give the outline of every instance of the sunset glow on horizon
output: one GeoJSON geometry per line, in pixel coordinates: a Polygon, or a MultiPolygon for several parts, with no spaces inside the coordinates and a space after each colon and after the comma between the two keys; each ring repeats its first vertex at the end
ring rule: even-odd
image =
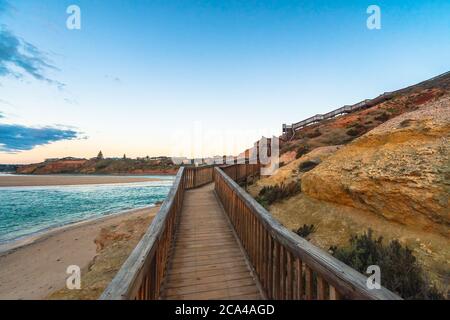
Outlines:
{"type": "Polygon", "coordinates": [[[206,1],[200,2],[178,1],[56,1],[0,0],[0,164],[23,164],[40,162],[48,158],[76,157],[92,158],[101,150],[106,157],[180,156],[203,157],[227,154],[237,155],[263,136],[280,135],[282,123],[290,123],[410,85],[449,71],[450,51],[450,3],[446,1],[376,1],[382,12],[382,29],[370,31],[366,26],[368,1],[206,1]],[[81,30],[67,29],[67,9],[73,3],[81,9],[81,30]]]}

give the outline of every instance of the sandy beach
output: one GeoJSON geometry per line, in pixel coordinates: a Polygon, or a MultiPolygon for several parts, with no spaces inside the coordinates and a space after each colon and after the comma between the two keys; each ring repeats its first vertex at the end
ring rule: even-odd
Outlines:
{"type": "MultiPolygon", "coordinates": [[[[118,231],[121,238],[132,239],[135,244],[146,229],[152,218],[158,211],[159,207],[151,207],[143,209],[137,209],[93,220],[82,222],[53,230],[41,235],[26,239],[20,243],[16,243],[19,247],[11,248],[7,251],[0,249],[0,299],[45,299],[53,292],[59,290],[65,286],[66,270],[69,265],[77,265],[83,270],[87,270],[102,247],[100,234],[106,230],[115,237],[114,231],[118,231]]],[[[132,246],[128,246],[127,250],[132,250],[132,246]]],[[[47,179],[49,177],[35,177],[47,179]]]]}
{"type": "Polygon", "coordinates": [[[155,181],[159,181],[159,179],[139,176],[134,177],[130,176],[115,176],[107,175],[109,176],[93,175],[92,176],[86,175],[0,175],[0,187],[30,186],[47,186],[70,185],[79,185],[102,184],[129,183],[155,181]]]}

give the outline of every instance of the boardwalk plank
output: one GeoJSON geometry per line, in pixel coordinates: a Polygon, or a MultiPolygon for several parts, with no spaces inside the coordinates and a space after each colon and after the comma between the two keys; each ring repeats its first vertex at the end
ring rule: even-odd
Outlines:
{"type": "Polygon", "coordinates": [[[180,220],[171,254],[167,273],[161,294],[162,299],[262,299],[261,295],[247,263],[245,256],[240,248],[226,217],[213,192],[213,184],[186,192],[180,220]]]}
{"type": "Polygon", "coordinates": [[[244,279],[248,279],[249,271],[245,270],[246,271],[239,272],[235,271],[228,274],[221,274],[209,276],[195,277],[177,278],[176,281],[171,281],[171,287],[167,286],[166,289],[190,286],[198,284],[210,283],[226,281],[244,279]]]}

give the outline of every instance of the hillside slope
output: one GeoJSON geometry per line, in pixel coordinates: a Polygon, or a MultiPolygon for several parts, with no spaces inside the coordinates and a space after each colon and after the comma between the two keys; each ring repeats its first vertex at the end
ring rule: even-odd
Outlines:
{"type": "Polygon", "coordinates": [[[423,106],[428,103],[439,100],[443,96],[450,94],[450,73],[399,91],[392,99],[376,105],[370,108],[315,124],[300,130],[289,140],[281,142],[280,159],[281,162],[288,163],[298,157],[318,147],[346,144],[370,131],[383,123],[404,113],[418,110],[423,106]]]}
{"type": "Polygon", "coordinates": [[[284,165],[272,176],[263,178],[248,188],[249,192],[256,198],[263,187],[295,181],[301,182],[301,193],[270,205],[268,209],[287,228],[296,229],[305,224],[314,224],[318,230],[309,237],[311,242],[326,250],[335,245],[346,246],[351,235],[361,233],[370,228],[378,235],[387,240],[396,239],[410,248],[432,281],[444,292],[448,292],[450,280],[450,202],[450,74],[400,92],[398,96],[365,110],[331,119],[298,131],[292,140],[283,142],[280,161],[284,165]]]}
{"type": "Polygon", "coordinates": [[[313,170],[302,177],[302,191],[313,198],[372,211],[389,220],[431,231],[436,231],[449,236],[450,218],[450,95],[415,111],[403,114],[378,127],[335,153],[313,170]]]}

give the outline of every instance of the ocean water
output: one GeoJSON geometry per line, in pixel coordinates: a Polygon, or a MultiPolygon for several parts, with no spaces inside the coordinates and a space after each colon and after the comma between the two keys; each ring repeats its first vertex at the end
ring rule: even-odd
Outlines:
{"type": "Polygon", "coordinates": [[[155,181],[132,183],[93,185],[63,186],[13,187],[0,187],[0,243],[4,243],[53,228],[93,218],[97,218],[126,210],[140,208],[154,205],[157,201],[163,201],[167,195],[175,177],[163,176],[160,181],[155,181]]]}

